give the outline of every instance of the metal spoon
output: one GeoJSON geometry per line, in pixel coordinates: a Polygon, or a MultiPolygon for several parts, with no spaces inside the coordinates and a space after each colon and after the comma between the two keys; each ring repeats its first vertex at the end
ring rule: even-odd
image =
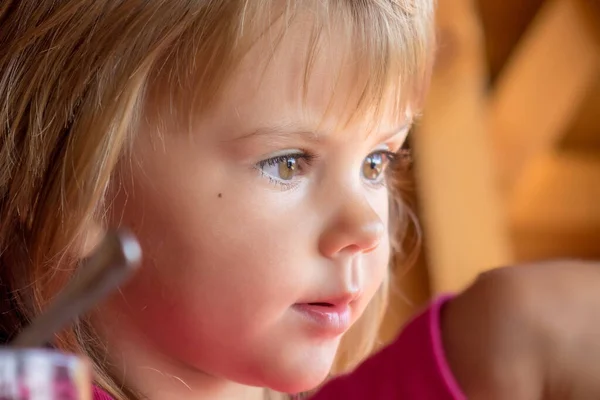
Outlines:
{"type": "Polygon", "coordinates": [[[9,345],[16,347],[39,347],[50,341],[55,333],[63,329],[75,319],[87,311],[129,278],[138,268],[141,262],[141,248],[136,238],[131,233],[121,230],[108,232],[100,244],[91,256],[82,261],[73,278],[44,312],[33,320],[9,345]]]}

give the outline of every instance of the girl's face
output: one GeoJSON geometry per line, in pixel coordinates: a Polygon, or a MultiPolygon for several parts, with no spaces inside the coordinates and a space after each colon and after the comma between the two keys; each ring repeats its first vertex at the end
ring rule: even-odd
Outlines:
{"type": "Polygon", "coordinates": [[[122,355],[127,380],[145,377],[144,390],[170,374],[193,386],[196,379],[220,379],[292,392],[310,389],[326,378],[343,333],[357,320],[385,278],[389,262],[388,197],[384,176],[390,152],[396,152],[405,140],[409,119],[400,120],[389,115],[375,121],[364,117],[345,125],[358,96],[355,72],[335,46],[325,46],[314,63],[306,97],[302,97],[308,36],[302,26],[290,29],[272,59],[270,43],[257,43],[248,53],[223,92],[220,102],[196,122],[191,136],[183,128],[160,132],[150,127],[138,132],[131,162],[123,163],[111,210],[113,221],[131,228],[141,240],[145,261],[141,272],[101,313],[110,353],[122,355]]]}

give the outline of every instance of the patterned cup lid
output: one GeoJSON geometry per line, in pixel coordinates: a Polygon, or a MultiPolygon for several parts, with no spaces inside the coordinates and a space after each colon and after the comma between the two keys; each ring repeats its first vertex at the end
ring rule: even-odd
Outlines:
{"type": "Polygon", "coordinates": [[[91,400],[91,368],[89,362],[83,358],[46,349],[17,349],[5,348],[0,350],[0,400],[91,400]]]}

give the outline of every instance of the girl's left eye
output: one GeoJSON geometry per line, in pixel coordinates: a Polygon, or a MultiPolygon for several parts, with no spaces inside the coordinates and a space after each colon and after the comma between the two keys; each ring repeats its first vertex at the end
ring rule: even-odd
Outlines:
{"type": "Polygon", "coordinates": [[[310,160],[310,155],[298,153],[296,154],[287,154],[274,157],[261,161],[256,166],[260,172],[271,180],[278,184],[286,186],[293,185],[294,183],[294,178],[304,173],[304,168],[305,169],[310,160]]]}
{"type": "Polygon", "coordinates": [[[391,162],[395,161],[397,154],[389,151],[382,150],[376,151],[368,155],[363,161],[361,169],[361,174],[368,182],[378,184],[384,181],[386,169],[391,162]]]}

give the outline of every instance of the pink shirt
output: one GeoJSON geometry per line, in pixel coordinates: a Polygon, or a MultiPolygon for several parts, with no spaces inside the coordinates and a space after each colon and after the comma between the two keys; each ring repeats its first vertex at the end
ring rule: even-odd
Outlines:
{"type": "MultiPolygon", "coordinates": [[[[410,322],[394,342],[368,359],[352,373],[337,378],[327,383],[311,400],[325,400],[342,399],[346,400],[361,399],[448,400],[462,400],[466,399],[454,378],[446,361],[442,344],[440,324],[440,311],[443,304],[451,298],[448,296],[442,296],[432,302],[430,306],[410,322]]],[[[95,388],[93,400],[111,400],[110,396],[95,388]]]]}

